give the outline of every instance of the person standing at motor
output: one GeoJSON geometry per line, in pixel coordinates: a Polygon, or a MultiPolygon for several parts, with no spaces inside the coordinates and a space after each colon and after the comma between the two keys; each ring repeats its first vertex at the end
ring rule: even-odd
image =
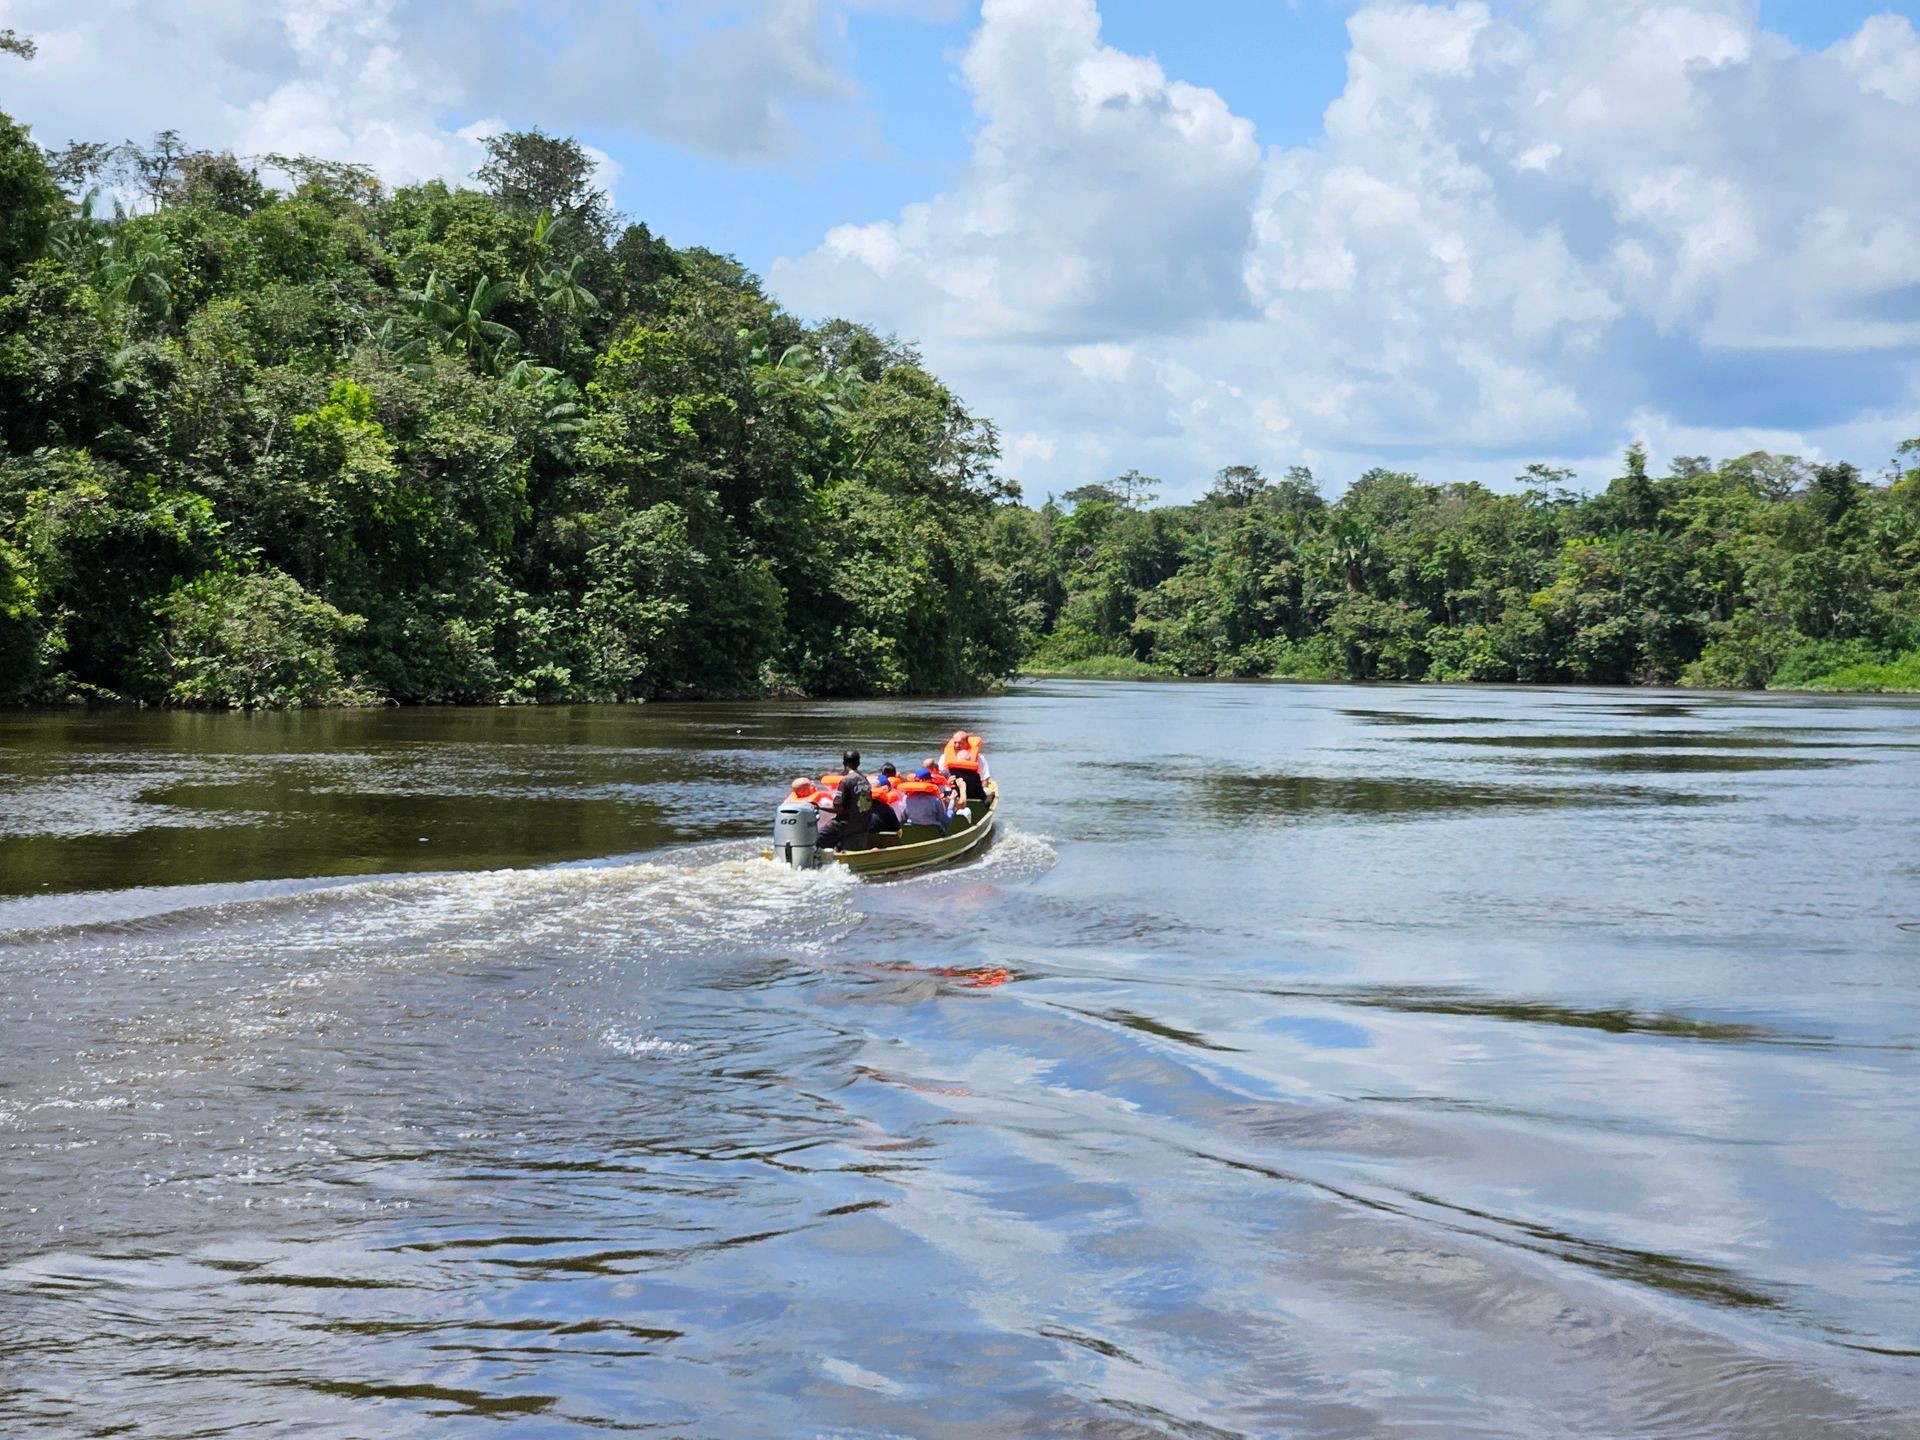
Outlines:
{"type": "Polygon", "coordinates": [[[860,752],[851,750],[843,755],[843,772],[833,790],[832,814],[821,826],[818,839],[823,846],[844,847],[851,838],[866,836],[870,830],[873,806],[872,788],[866,776],[860,771],[860,752]]]}

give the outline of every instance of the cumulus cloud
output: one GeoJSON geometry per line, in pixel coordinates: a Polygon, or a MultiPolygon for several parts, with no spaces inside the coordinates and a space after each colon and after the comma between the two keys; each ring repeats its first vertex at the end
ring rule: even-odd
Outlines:
{"type": "Polygon", "coordinates": [[[1211,91],[1169,79],[1156,62],[1102,45],[1094,0],[986,0],[979,28],[961,66],[982,123],[969,165],[957,190],[906,210],[897,220],[835,228],[817,254],[780,269],[782,286],[809,297],[830,297],[851,313],[882,311],[912,316],[924,333],[996,341],[1011,335],[1070,345],[1123,337],[1142,327],[1177,329],[1248,308],[1240,264],[1251,228],[1250,206],[1261,159],[1252,127],[1211,91]]]}
{"type": "Polygon", "coordinates": [[[522,52],[486,47],[471,56],[473,72],[486,93],[512,96],[523,104],[561,95],[572,123],[632,126],[689,149],[731,160],[768,161],[803,150],[802,116],[808,108],[851,101],[856,91],[837,64],[833,43],[846,4],[825,0],[762,0],[734,8],[698,3],[673,7],[550,0],[540,11],[535,43],[522,52]]]}
{"type": "Polygon", "coordinates": [[[1863,90],[1909,106],[1920,102],[1920,42],[1910,21],[1904,16],[1885,14],[1868,18],[1856,34],[1834,46],[1830,52],[1863,90]]]}
{"type": "Polygon", "coordinates": [[[642,133],[696,152],[735,161],[773,162],[802,150],[808,108],[844,106],[856,93],[836,64],[836,37],[847,9],[913,5],[913,0],[752,0],[722,8],[697,0],[614,6],[579,0],[276,0],[172,0],[163,6],[138,0],[0,0],[0,23],[36,37],[40,55],[8,72],[7,107],[32,120],[42,140],[119,139],[170,125],[191,143],[257,154],[275,150],[369,163],[389,181],[466,177],[483,157],[479,138],[512,124],[642,133]]]}
{"type": "Polygon", "coordinates": [[[1350,18],[1346,84],[1313,144],[1263,153],[1227,100],[1102,43],[1095,0],[987,0],[962,69],[982,121],[970,162],[948,190],[889,219],[838,228],[812,253],[774,267],[776,289],[805,310],[869,315],[907,333],[986,410],[1052,449],[1021,446],[1025,479],[1063,487],[1089,477],[1072,466],[1163,465],[1187,487],[1217,463],[1423,456],[1441,473],[1485,473],[1512,460],[1601,454],[1638,435],[1743,443],[1755,433],[1814,452],[1837,435],[1883,445],[1920,429],[1913,382],[1920,340],[1920,47],[1907,20],[1883,15],[1825,53],[1804,51],[1759,26],[1751,0],[1538,0],[1535,4],[1370,2],[1350,18]]]}

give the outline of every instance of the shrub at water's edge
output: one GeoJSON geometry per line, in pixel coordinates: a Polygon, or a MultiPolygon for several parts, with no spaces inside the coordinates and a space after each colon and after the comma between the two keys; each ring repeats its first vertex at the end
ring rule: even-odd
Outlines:
{"type": "Polygon", "coordinates": [[[1913,651],[1887,660],[1871,659],[1849,661],[1818,673],[1799,672],[1784,678],[1776,677],[1769,688],[1815,691],[1876,692],[1920,692],[1920,651],[1913,651]]]}
{"type": "Polygon", "coordinates": [[[1150,665],[1130,657],[1116,656],[1098,656],[1072,660],[1051,660],[1041,656],[1024,663],[1019,672],[1022,676],[1032,678],[1078,678],[1137,679],[1172,678],[1177,673],[1166,667],[1150,665]]]}

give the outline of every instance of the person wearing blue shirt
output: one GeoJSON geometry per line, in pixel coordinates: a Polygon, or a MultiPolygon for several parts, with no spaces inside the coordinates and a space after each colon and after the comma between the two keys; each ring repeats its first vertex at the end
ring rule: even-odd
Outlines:
{"type": "Polygon", "coordinates": [[[930,769],[923,767],[916,771],[912,779],[904,782],[900,787],[905,796],[904,823],[935,826],[944,834],[954,813],[945,797],[943,787],[930,769]]]}

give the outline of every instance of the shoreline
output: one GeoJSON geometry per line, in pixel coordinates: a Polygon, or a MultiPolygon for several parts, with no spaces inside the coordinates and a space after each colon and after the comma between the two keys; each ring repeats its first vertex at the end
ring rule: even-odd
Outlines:
{"type": "Polygon", "coordinates": [[[1644,684],[1578,680],[1436,680],[1423,678],[1361,679],[1341,676],[1191,675],[1134,662],[1128,667],[1024,667],[997,685],[976,691],[894,695],[694,694],[643,699],[449,700],[378,701],[297,705],[189,705],[125,699],[77,698],[65,701],[0,701],[0,716],[150,713],[222,715],[342,714],[402,710],[530,711],[569,708],[638,708],[660,705],[715,705],[778,702],[809,704],[885,701],[972,701],[1006,694],[1010,684],[1026,681],[1064,680],[1161,684],[1319,685],[1373,688],[1385,686],[1448,689],[1576,689],[1625,693],[1656,692],[1708,695],[1817,695],[1920,697],[1920,686],[1861,685],[1857,686],[1710,687],[1668,683],[1644,684]]]}
{"type": "Polygon", "coordinates": [[[1661,691],[1708,695],[1827,695],[1920,697],[1920,685],[1733,687],[1690,686],[1677,683],[1637,683],[1575,680],[1545,681],[1436,680],[1423,678],[1359,679],[1349,677],[1188,675],[1135,662],[1138,670],[1092,668],[1024,667],[1013,677],[1018,680],[1138,681],[1148,683],[1195,683],[1376,686],[1410,686],[1426,688],[1487,689],[1541,688],[1546,689],[1586,689],[1627,693],[1661,691]]]}

